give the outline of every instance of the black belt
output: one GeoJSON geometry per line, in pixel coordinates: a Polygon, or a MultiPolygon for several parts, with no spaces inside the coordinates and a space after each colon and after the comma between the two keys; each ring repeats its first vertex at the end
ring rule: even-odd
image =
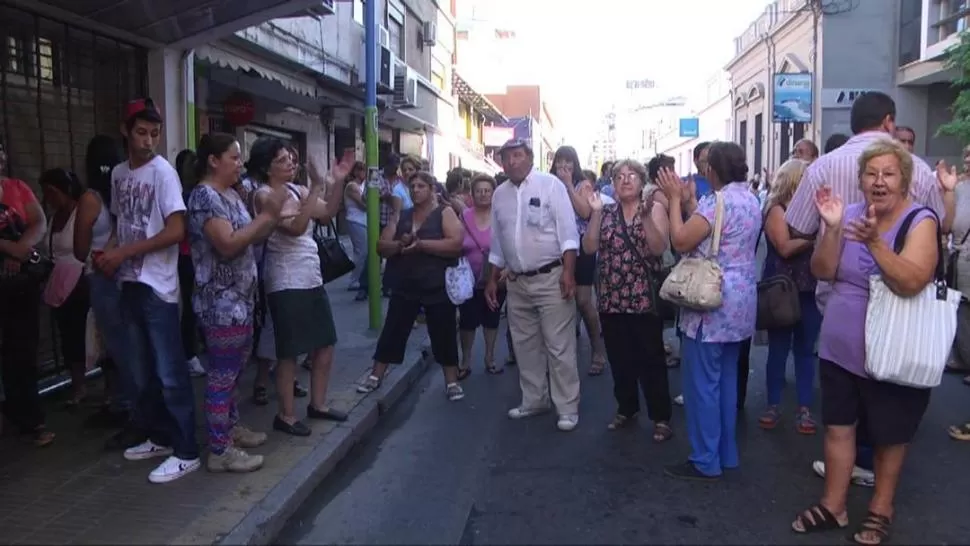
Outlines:
{"type": "Polygon", "coordinates": [[[561,258],[540,267],[537,269],[520,273],[514,273],[510,276],[514,279],[516,277],[532,277],[541,274],[546,274],[561,266],[563,262],[562,262],[561,258]]]}

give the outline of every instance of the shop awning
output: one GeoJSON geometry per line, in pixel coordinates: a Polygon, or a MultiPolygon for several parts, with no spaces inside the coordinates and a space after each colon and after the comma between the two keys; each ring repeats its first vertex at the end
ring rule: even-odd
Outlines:
{"type": "Polygon", "coordinates": [[[196,58],[206,61],[218,66],[246,72],[254,72],[266,79],[278,82],[285,88],[296,93],[310,97],[317,97],[317,82],[309,76],[302,76],[295,74],[288,74],[270,67],[266,61],[262,61],[256,56],[241,49],[223,44],[217,46],[202,46],[195,49],[196,58]]]}
{"type": "Polygon", "coordinates": [[[483,114],[487,121],[491,123],[503,123],[509,121],[488,98],[474,90],[469,83],[460,76],[458,71],[453,71],[453,86],[460,100],[471,105],[474,109],[483,114]]]}
{"type": "Polygon", "coordinates": [[[69,23],[87,27],[100,33],[146,47],[162,47],[191,48],[210,42],[243,29],[272,19],[310,13],[323,14],[334,13],[333,0],[4,0],[20,8],[69,23]]]}

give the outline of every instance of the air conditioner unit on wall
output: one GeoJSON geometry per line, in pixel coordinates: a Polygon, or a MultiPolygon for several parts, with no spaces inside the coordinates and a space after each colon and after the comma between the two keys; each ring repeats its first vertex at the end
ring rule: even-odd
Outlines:
{"type": "MultiPolygon", "coordinates": [[[[378,48],[377,62],[378,66],[377,73],[377,94],[392,94],[394,91],[394,84],[395,76],[393,67],[396,58],[388,48],[380,45],[378,48]]],[[[366,52],[362,49],[358,69],[358,84],[363,86],[366,82],[366,52]]]]}
{"type": "Polygon", "coordinates": [[[398,59],[395,65],[394,76],[394,95],[393,106],[396,108],[413,108],[417,106],[417,79],[413,76],[409,67],[402,61],[398,59]]]}
{"type": "Polygon", "coordinates": [[[378,32],[380,46],[387,48],[391,47],[390,46],[390,37],[388,29],[384,25],[379,25],[379,34],[378,32]]]}
{"type": "Polygon", "coordinates": [[[422,41],[423,45],[427,45],[432,46],[436,44],[437,32],[436,23],[433,21],[428,21],[423,23],[422,30],[422,41]]]}

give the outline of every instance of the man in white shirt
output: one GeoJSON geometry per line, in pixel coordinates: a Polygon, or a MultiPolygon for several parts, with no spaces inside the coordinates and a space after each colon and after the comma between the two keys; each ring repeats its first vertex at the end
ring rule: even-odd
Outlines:
{"type": "Polygon", "coordinates": [[[125,451],[125,459],[142,460],[159,457],[167,458],[148,477],[152,483],[166,483],[200,468],[199,449],[195,437],[195,405],[188,365],[182,352],[177,268],[178,244],[185,236],[185,208],[180,181],[176,171],[163,157],[155,155],[163,118],[150,99],[138,99],[129,103],[126,111],[124,133],[127,140],[128,160],[113,168],[111,213],[116,219],[114,238],[117,245],[94,258],[96,267],[105,274],[119,280],[122,288],[122,313],[128,328],[129,355],[121,365],[130,367],[138,391],[133,416],[134,423],[148,438],[144,442],[125,451]]]}
{"type": "Polygon", "coordinates": [[[560,417],[557,424],[560,430],[571,431],[579,424],[578,407],[580,395],[575,328],[575,264],[579,241],[576,220],[567,190],[555,176],[535,169],[533,151],[524,140],[511,140],[499,152],[508,179],[494,191],[492,205],[492,243],[488,261],[495,266],[487,283],[485,295],[490,306],[497,308],[497,294],[500,270],[505,269],[508,289],[507,308],[509,327],[520,372],[521,404],[507,413],[511,419],[518,419],[542,413],[550,408],[550,399],[560,417]]]}

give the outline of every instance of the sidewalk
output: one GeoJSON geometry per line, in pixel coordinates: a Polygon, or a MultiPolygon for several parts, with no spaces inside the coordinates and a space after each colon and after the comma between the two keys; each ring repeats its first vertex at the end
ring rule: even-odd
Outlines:
{"type": "MultiPolygon", "coordinates": [[[[295,438],[270,430],[276,407],[275,394],[264,408],[250,403],[254,367],[249,367],[240,384],[240,410],[243,422],[255,430],[269,432],[268,444],[251,451],[267,456],[264,468],[252,474],[210,474],[203,469],[167,485],[152,485],[147,480],[148,473],[160,461],[126,462],[120,453],[103,451],[102,446],[112,431],[85,429],[81,423],[90,410],[74,415],[57,408],[57,402],[51,399],[48,424],[59,436],[53,445],[40,450],[6,433],[0,442],[0,542],[18,544],[269,544],[293,512],[360,439],[375,426],[383,412],[396,402],[427,368],[425,327],[413,330],[404,364],[393,367],[381,391],[367,396],[356,393],[356,384],[368,374],[376,336],[367,334],[367,305],[353,302],[353,293],[344,290],[345,279],[331,284],[330,292],[339,338],[329,393],[333,407],[350,412],[349,421],[341,424],[319,421],[310,423],[314,433],[308,438],[295,438]]],[[[204,415],[199,411],[198,439],[205,440],[204,415]]],[[[196,397],[200,400],[204,385],[205,378],[194,380],[196,397]]],[[[299,369],[301,380],[309,386],[308,371],[299,369]]],[[[309,398],[297,399],[298,411],[302,411],[309,398]]]]}

